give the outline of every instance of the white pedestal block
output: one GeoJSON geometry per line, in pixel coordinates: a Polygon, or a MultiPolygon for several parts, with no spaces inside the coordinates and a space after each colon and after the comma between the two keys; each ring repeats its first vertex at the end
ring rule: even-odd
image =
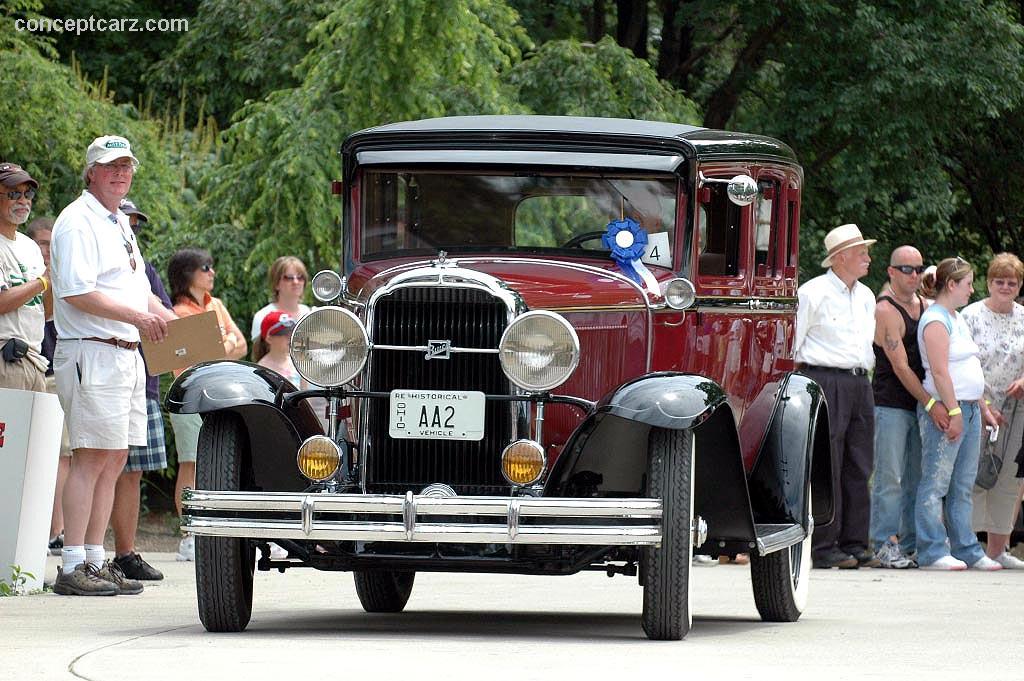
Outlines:
{"type": "Polygon", "coordinates": [[[26,590],[42,589],[50,522],[64,415],[57,396],[52,394],[0,388],[0,578],[10,582],[12,564],[35,576],[23,585],[26,590]]]}

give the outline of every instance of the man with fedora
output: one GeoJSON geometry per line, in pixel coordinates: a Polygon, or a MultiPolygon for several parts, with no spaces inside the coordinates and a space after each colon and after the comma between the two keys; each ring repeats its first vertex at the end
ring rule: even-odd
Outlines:
{"type": "Polygon", "coordinates": [[[867,274],[870,263],[869,248],[876,240],[864,238],[857,224],[845,224],[830,231],[824,239],[827,255],[821,265],[829,270],[799,287],[794,357],[801,372],[813,379],[821,386],[828,407],[835,500],[835,517],[831,524],[815,528],[813,539],[813,566],[817,568],[851,568],[876,564],[874,554],[868,548],[870,513],[868,479],[873,465],[874,401],[868,373],[874,364],[875,299],[871,289],[857,281],[867,274]]]}
{"type": "Polygon", "coordinates": [[[14,163],[0,163],[0,356],[0,388],[46,392],[44,376],[49,364],[41,349],[45,325],[52,299],[49,292],[48,272],[38,245],[27,236],[18,232],[18,226],[26,222],[39,184],[23,169],[14,163]]]}
{"type": "Polygon", "coordinates": [[[129,446],[147,444],[146,380],[142,359],[138,351],[140,336],[159,343],[167,334],[166,321],[174,317],[152,292],[137,241],[126,216],[118,207],[129,191],[139,163],[127,138],[111,135],[96,138],[87,148],[83,178],[87,189],[61,212],[53,227],[51,246],[55,324],[58,338],[53,361],[58,395],[65,411],[73,457],[63,496],[65,539],[54,592],[63,595],[98,596],[141,593],[142,583],[126,577],[118,564],[105,562],[103,542],[113,503],[115,485],[125,465],[129,446]]]}

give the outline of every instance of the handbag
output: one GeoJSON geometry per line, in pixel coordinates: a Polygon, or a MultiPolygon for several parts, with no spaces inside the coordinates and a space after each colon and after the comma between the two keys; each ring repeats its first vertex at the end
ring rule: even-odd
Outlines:
{"type": "Polygon", "coordinates": [[[981,489],[990,490],[995,486],[1005,460],[1006,452],[1010,438],[1010,429],[1016,416],[1019,400],[1012,400],[1012,406],[1009,415],[1003,413],[1007,421],[1007,427],[1002,435],[994,440],[990,437],[986,438],[981,448],[977,475],[975,485],[981,489]]]}

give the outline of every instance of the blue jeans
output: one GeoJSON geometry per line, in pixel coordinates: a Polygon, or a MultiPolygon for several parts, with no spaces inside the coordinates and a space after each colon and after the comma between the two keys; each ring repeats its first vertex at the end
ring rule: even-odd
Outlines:
{"type": "Polygon", "coordinates": [[[960,401],[964,427],[960,438],[951,442],[936,426],[920,404],[917,409],[922,445],[921,477],[916,504],[916,516],[918,559],[919,564],[928,565],[949,554],[971,566],[985,555],[972,528],[972,490],[977,473],[980,449],[981,415],[977,402],[960,401]]]}
{"type": "Polygon", "coordinates": [[[916,549],[915,505],[921,474],[921,442],[917,414],[913,411],[899,408],[875,406],[874,465],[872,480],[870,534],[872,549],[877,550],[893,535],[898,535],[902,549],[907,553],[916,549]]]}

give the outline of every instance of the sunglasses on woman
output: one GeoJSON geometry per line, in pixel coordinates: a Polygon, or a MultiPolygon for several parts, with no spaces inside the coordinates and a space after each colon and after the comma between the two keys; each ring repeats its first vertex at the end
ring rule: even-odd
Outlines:
{"type": "Polygon", "coordinates": [[[296,275],[286,274],[287,275],[282,275],[281,279],[292,282],[303,282],[307,279],[305,276],[300,274],[296,275]]]}

